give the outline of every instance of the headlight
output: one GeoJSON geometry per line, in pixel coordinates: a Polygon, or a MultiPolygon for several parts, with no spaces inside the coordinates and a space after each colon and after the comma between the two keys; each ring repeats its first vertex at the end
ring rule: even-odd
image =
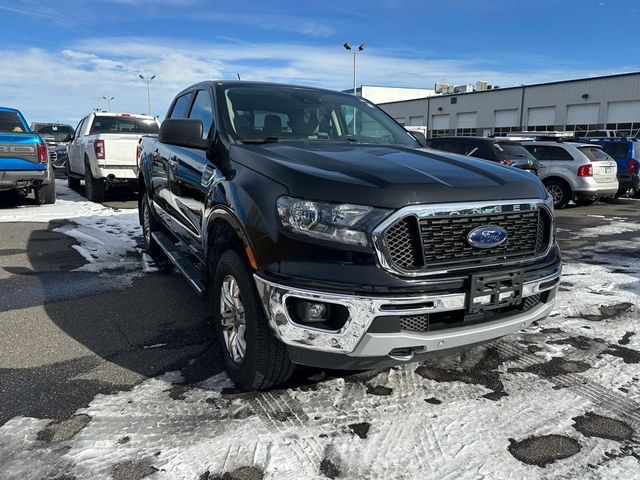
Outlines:
{"type": "Polygon", "coordinates": [[[368,232],[391,211],[367,206],[347,204],[340,204],[311,201],[283,196],[276,201],[279,216],[283,226],[290,231],[311,236],[316,238],[363,246],[370,246],[368,232]]]}

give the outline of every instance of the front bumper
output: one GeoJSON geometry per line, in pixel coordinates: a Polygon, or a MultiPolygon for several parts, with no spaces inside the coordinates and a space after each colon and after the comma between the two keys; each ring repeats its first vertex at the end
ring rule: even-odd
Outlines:
{"type": "Polygon", "coordinates": [[[43,169],[8,171],[0,171],[0,191],[7,190],[12,190],[18,188],[27,188],[36,187],[40,185],[49,183],[49,177],[48,170],[45,168],[43,169]]]}
{"type": "Polygon", "coordinates": [[[435,293],[400,296],[365,296],[322,292],[290,287],[269,281],[258,275],[253,275],[271,327],[275,334],[283,343],[296,350],[302,349],[327,354],[338,354],[356,359],[390,359],[400,362],[412,360],[414,356],[478,344],[518,331],[535,321],[544,319],[552,310],[556,291],[560,281],[561,269],[559,264],[551,273],[539,278],[523,281],[522,299],[536,295],[545,295],[546,299],[530,309],[497,316],[489,321],[425,332],[383,332],[371,326],[379,319],[418,315],[430,315],[445,312],[464,311],[467,301],[467,293],[435,293]],[[288,312],[287,301],[288,297],[343,305],[350,314],[343,327],[336,331],[323,330],[295,323],[288,312]],[[409,348],[409,353],[398,354],[393,352],[409,348]]]}

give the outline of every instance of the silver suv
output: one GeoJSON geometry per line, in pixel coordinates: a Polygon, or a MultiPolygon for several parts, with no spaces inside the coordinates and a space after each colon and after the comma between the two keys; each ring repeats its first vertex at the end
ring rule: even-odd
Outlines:
{"type": "Polygon", "coordinates": [[[539,176],[554,199],[555,208],[563,208],[572,200],[579,206],[591,205],[598,198],[613,197],[618,190],[617,171],[617,165],[614,159],[605,153],[598,145],[552,141],[530,141],[521,143],[539,162],[539,176]]]}

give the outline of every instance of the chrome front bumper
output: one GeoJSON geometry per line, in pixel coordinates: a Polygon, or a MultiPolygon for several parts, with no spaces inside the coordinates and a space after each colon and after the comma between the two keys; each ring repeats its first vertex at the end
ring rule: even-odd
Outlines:
{"type": "MultiPolygon", "coordinates": [[[[536,320],[544,319],[552,310],[554,301],[543,303],[527,311],[511,315],[505,318],[474,325],[421,333],[410,332],[390,333],[367,333],[375,318],[389,316],[430,314],[465,309],[467,294],[461,293],[438,295],[428,294],[385,297],[374,297],[329,293],[293,288],[268,281],[256,274],[254,278],[270,325],[276,336],[287,345],[318,351],[345,354],[358,357],[383,356],[397,348],[408,348],[423,347],[421,353],[452,348],[490,340],[512,333],[526,327],[536,320]],[[289,297],[343,305],[349,310],[349,318],[343,327],[336,331],[323,330],[298,324],[291,319],[286,304],[289,297]]],[[[559,284],[561,272],[559,267],[554,273],[546,277],[523,283],[523,298],[556,288],[559,284]]]]}

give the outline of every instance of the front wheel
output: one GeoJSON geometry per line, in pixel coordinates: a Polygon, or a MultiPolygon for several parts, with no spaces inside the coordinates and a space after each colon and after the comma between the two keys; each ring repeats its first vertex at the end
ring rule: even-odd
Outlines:
{"type": "Polygon", "coordinates": [[[238,388],[245,391],[265,389],[286,381],[294,371],[294,365],[290,362],[285,345],[275,338],[269,326],[252,277],[246,262],[234,250],[228,250],[221,256],[217,265],[210,265],[210,281],[213,287],[209,292],[216,338],[222,352],[222,361],[229,376],[238,388]]]}
{"type": "Polygon", "coordinates": [[[160,225],[154,216],[149,204],[148,194],[145,192],[140,203],[143,235],[145,249],[153,258],[157,258],[160,254],[161,250],[153,238],[152,233],[160,229],[160,225]]]}
{"type": "Polygon", "coordinates": [[[554,202],[554,208],[559,209],[565,208],[571,199],[571,192],[567,185],[564,182],[556,180],[550,180],[545,182],[545,186],[547,190],[552,197],[554,202]]]}
{"type": "Polygon", "coordinates": [[[80,185],[80,181],[81,180],[76,177],[72,176],[70,165],[70,161],[67,161],[66,167],[67,183],[68,187],[73,189],[77,189],[80,185]]]}

